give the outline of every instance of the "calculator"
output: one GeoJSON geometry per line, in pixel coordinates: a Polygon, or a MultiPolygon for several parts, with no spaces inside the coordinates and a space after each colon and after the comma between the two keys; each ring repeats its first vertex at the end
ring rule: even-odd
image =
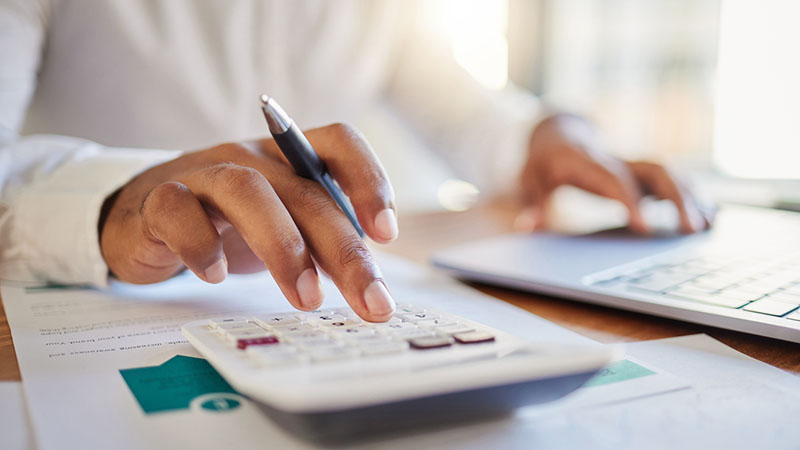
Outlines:
{"type": "Polygon", "coordinates": [[[313,440],[334,440],[386,431],[507,414],[518,407],[555,400],[577,389],[619,354],[615,348],[600,345],[570,346],[531,342],[461,317],[424,306],[400,304],[389,321],[382,323],[365,322],[347,308],[301,312],[270,313],[215,318],[184,324],[181,332],[237,391],[255,401],[274,421],[301,436],[313,440]]]}

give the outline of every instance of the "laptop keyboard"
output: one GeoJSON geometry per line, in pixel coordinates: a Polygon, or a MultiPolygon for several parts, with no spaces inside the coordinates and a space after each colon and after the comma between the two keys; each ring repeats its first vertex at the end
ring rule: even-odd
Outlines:
{"type": "Polygon", "coordinates": [[[677,255],[663,256],[622,266],[587,277],[587,282],[593,286],[627,290],[694,302],[698,302],[800,321],[800,254],[776,255],[773,251],[757,255],[740,256],[728,254],[718,254],[686,256],[677,255]]]}

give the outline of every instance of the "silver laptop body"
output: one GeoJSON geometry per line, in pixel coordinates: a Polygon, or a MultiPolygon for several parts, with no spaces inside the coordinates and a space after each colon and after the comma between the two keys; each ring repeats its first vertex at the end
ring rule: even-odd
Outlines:
{"type": "Polygon", "coordinates": [[[460,278],[593,303],[796,342],[800,342],[800,213],[741,206],[723,206],[711,231],[689,236],[670,234],[651,237],[638,236],[622,229],[577,236],[561,235],[552,233],[508,235],[465,244],[436,253],[433,257],[433,264],[460,278]]]}

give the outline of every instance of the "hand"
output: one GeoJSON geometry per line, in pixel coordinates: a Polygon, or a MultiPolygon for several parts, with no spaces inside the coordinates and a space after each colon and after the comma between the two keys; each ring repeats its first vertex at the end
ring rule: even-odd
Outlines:
{"type": "Polygon", "coordinates": [[[537,126],[531,137],[529,158],[522,173],[521,184],[525,201],[529,209],[521,214],[525,228],[540,229],[545,226],[547,205],[554,190],[561,185],[572,185],[590,192],[622,202],[629,214],[629,227],[636,232],[645,233],[649,231],[639,207],[639,203],[643,195],[651,195],[674,202],[679,214],[681,233],[691,233],[707,229],[712,221],[712,213],[704,214],[688,189],[662,166],[647,162],[629,162],[618,159],[604,151],[602,143],[590,125],[578,117],[569,115],[558,115],[546,119],[537,126]]]}
{"type": "MultiPolygon", "coordinates": [[[[239,273],[268,269],[290,303],[300,310],[313,310],[320,306],[324,297],[315,263],[331,277],[355,312],[366,320],[383,321],[390,319],[395,304],[368,249],[344,214],[321,185],[296,175],[272,139],[251,144],[226,144],[185,155],[150,169],[130,181],[106,206],[107,214],[100,224],[101,251],[112,273],[121,280],[133,283],[153,283],[165,280],[187,268],[209,283],[220,283],[228,272],[239,273]]],[[[306,135],[353,204],[359,221],[369,237],[381,244],[393,240],[397,234],[393,190],[381,165],[363,136],[351,127],[337,124],[308,131],[306,135]]]]}

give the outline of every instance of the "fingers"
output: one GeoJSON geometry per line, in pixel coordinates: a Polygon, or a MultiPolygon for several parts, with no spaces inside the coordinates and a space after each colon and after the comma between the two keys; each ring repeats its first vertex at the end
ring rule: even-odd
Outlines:
{"type": "MultiPolygon", "coordinates": [[[[629,226],[635,232],[644,234],[649,231],[640,209],[639,202],[641,198],[641,193],[635,179],[626,166],[619,161],[610,159],[602,163],[592,159],[578,157],[562,162],[557,170],[549,179],[551,184],[548,188],[550,192],[558,186],[564,184],[569,184],[598,195],[620,201],[626,208],[629,216],[628,220],[629,226]]],[[[547,181],[546,177],[541,177],[547,181]]]]}
{"type": "Polygon", "coordinates": [[[306,244],[288,212],[268,181],[258,170],[229,163],[221,163],[186,175],[181,181],[188,187],[211,214],[219,214],[236,229],[255,255],[264,263],[291,304],[300,309],[311,310],[320,306],[324,296],[315,267],[306,244]]]}
{"type": "Polygon", "coordinates": [[[629,166],[636,179],[640,184],[659,198],[670,200],[677,208],[679,215],[680,230],[684,233],[693,233],[710,227],[711,220],[702,214],[690,193],[684,188],[679,183],[664,167],[657,164],[642,162],[630,162],[629,166]]]}
{"type": "Polygon", "coordinates": [[[594,161],[584,161],[583,168],[580,172],[580,177],[575,180],[574,184],[578,187],[602,196],[618,200],[625,206],[628,211],[629,216],[628,220],[629,226],[635,232],[644,234],[650,232],[643,216],[639,204],[641,197],[641,193],[632,175],[623,164],[613,164],[609,167],[594,161]]]}
{"type": "MultiPolygon", "coordinates": [[[[395,308],[395,304],[383,281],[382,276],[365,243],[358,235],[353,227],[324,189],[314,181],[295,178],[291,184],[278,178],[274,183],[306,241],[312,250],[315,259],[323,271],[330,275],[344,297],[356,313],[366,320],[379,322],[388,320],[395,308]]],[[[275,177],[290,175],[284,174],[275,177]]]]}
{"type": "Polygon", "coordinates": [[[200,278],[210,283],[218,283],[224,280],[227,274],[227,263],[222,248],[222,243],[218,233],[201,204],[194,195],[185,185],[175,182],[166,182],[155,187],[147,193],[139,211],[142,221],[142,229],[146,239],[152,239],[157,252],[159,244],[164,244],[175,257],[165,254],[160,259],[160,267],[151,266],[150,276],[156,279],[163,279],[175,273],[184,264],[200,278]]]}
{"type": "Polygon", "coordinates": [[[398,229],[394,204],[394,192],[387,176],[381,164],[363,135],[354,128],[343,124],[336,124],[308,131],[306,135],[309,141],[325,163],[330,173],[351,201],[360,224],[368,236],[380,243],[386,243],[396,238],[398,234],[398,229]]]}

